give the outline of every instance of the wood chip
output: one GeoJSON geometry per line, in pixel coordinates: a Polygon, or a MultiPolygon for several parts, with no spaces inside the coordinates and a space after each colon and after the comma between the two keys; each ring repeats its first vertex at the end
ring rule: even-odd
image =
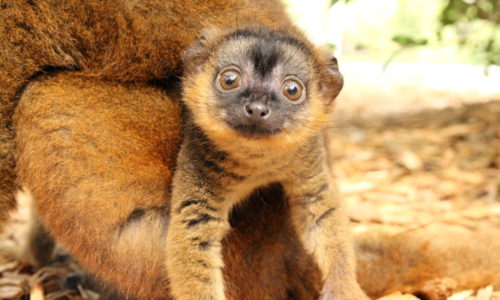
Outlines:
{"type": "Polygon", "coordinates": [[[30,295],[30,300],[45,300],[43,288],[41,285],[42,284],[36,284],[31,288],[30,295]]]}
{"type": "Polygon", "coordinates": [[[418,298],[413,295],[409,294],[403,294],[399,292],[392,294],[379,298],[377,299],[380,300],[419,300],[418,298]]]}

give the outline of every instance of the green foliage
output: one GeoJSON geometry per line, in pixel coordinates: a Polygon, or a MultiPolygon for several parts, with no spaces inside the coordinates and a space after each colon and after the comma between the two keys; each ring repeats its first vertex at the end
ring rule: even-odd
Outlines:
{"type": "Polygon", "coordinates": [[[387,58],[385,62],[384,61],[383,70],[385,71],[387,67],[395,58],[406,50],[412,48],[420,46],[424,46],[428,44],[428,40],[424,38],[415,38],[410,36],[404,35],[397,35],[391,39],[401,47],[399,49],[391,53],[391,55],[387,58]]]}
{"type": "MultiPolygon", "coordinates": [[[[386,34],[375,34],[386,41],[391,39],[397,47],[389,55],[386,65],[398,56],[423,46],[427,46],[433,49],[443,49],[453,45],[456,57],[467,57],[467,62],[474,62],[484,64],[486,68],[490,65],[500,65],[500,0],[441,0],[431,3],[427,1],[420,2],[413,0],[397,0],[398,9],[396,14],[387,26],[387,30],[380,28],[386,34]]],[[[379,49],[381,44],[389,50],[390,46],[379,41],[370,43],[371,36],[365,39],[357,39],[363,42],[356,41],[362,45],[370,45],[371,49],[379,49]]],[[[330,5],[340,2],[353,4],[359,1],[347,0],[329,0],[330,5]]],[[[365,25],[364,30],[369,34],[370,28],[365,25]]],[[[412,53],[419,53],[417,50],[412,53]]]]}
{"type": "Polygon", "coordinates": [[[330,0],[330,4],[329,2],[330,7],[337,3],[337,2],[341,2],[348,3],[353,0],[330,0]]]}
{"type": "Polygon", "coordinates": [[[441,14],[440,21],[443,25],[451,25],[466,21],[472,21],[477,19],[481,19],[490,22],[492,22],[498,25],[500,22],[500,1],[496,0],[446,0],[446,4],[441,14]]]}
{"type": "Polygon", "coordinates": [[[500,43],[499,41],[494,39],[495,38],[491,38],[486,44],[484,50],[485,55],[486,65],[491,65],[495,64],[496,65],[500,65],[500,43]]]}
{"type": "Polygon", "coordinates": [[[327,49],[332,53],[335,52],[336,48],[337,50],[337,45],[332,43],[327,43],[329,44],[326,44],[327,49]]]}
{"type": "Polygon", "coordinates": [[[478,57],[485,65],[487,70],[488,66],[493,64],[500,65],[500,33],[500,1],[496,0],[445,0],[445,5],[440,16],[440,22],[442,26],[438,36],[443,29],[451,27],[456,31],[460,44],[470,46],[478,57]],[[480,34],[475,30],[477,23],[482,23],[483,32],[480,34]],[[490,32],[485,34],[485,29],[490,32]]]}
{"type": "Polygon", "coordinates": [[[420,39],[408,36],[402,35],[396,35],[391,39],[402,47],[409,47],[422,46],[427,45],[428,41],[427,39],[422,38],[420,39]]]}

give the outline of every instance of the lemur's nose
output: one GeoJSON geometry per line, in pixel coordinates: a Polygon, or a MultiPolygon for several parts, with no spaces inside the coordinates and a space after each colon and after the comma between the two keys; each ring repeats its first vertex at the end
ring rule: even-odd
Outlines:
{"type": "Polygon", "coordinates": [[[256,101],[257,102],[252,102],[245,105],[244,108],[246,117],[254,121],[260,121],[267,118],[269,116],[270,112],[270,111],[266,104],[256,101]]]}

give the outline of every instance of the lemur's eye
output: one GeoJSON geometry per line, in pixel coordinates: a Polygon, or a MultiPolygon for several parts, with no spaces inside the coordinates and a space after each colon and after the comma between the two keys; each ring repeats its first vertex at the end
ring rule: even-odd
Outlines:
{"type": "Polygon", "coordinates": [[[240,86],[241,80],[241,75],[239,71],[234,68],[230,68],[230,69],[223,70],[218,76],[218,83],[220,87],[224,90],[231,90],[236,88],[240,86]]]}
{"type": "Polygon", "coordinates": [[[303,99],[304,89],[304,87],[302,83],[297,80],[293,79],[286,79],[283,84],[282,91],[283,95],[289,100],[295,102],[303,99]]]}

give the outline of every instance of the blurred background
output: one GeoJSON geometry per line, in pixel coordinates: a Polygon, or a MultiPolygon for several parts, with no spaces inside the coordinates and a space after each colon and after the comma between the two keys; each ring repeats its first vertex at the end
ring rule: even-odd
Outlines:
{"type": "Polygon", "coordinates": [[[495,0],[329,0],[287,0],[293,17],[315,42],[331,49],[339,59],[341,70],[347,82],[341,99],[349,99],[338,102],[341,108],[354,109],[359,113],[379,113],[403,111],[425,107],[440,108],[472,102],[486,101],[500,97],[500,1],[495,0]],[[365,105],[367,101],[377,105],[365,105]]]}
{"type": "MultiPolygon", "coordinates": [[[[291,14],[313,41],[330,49],[338,58],[345,85],[337,101],[337,108],[330,136],[335,175],[341,195],[347,203],[355,234],[360,235],[381,230],[393,236],[410,236],[415,233],[446,244],[454,264],[458,263],[465,252],[456,247],[457,240],[472,246],[486,244],[477,237],[484,234],[488,241],[500,241],[500,0],[485,0],[287,0],[291,14]],[[439,234],[450,237],[448,242],[439,234]]],[[[452,287],[447,295],[452,300],[500,299],[500,290],[492,285],[492,280],[479,289],[460,292],[452,287]]],[[[464,273],[457,271],[449,275],[454,278],[464,273]]]]}
{"type": "Polygon", "coordinates": [[[346,86],[337,100],[337,109],[331,132],[332,148],[335,157],[334,168],[342,195],[349,204],[351,219],[356,225],[355,231],[360,232],[377,227],[396,233],[425,227],[440,226],[492,231],[495,237],[500,237],[500,1],[496,0],[314,0],[287,0],[291,14],[297,22],[315,42],[328,48],[339,58],[340,69],[344,76],[346,86]]]}
{"type": "Polygon", "coordinates": [[[356,230],[364,230],[366,224],[396,225],[395,230],[453,219],[460,224],[476,227],[490,227],[500,232],[500,69],[500,0],[314,0],[287,0],[291,15],[315,42],[328,48],[339,58],[340,69],[344,76],[346,86],[337,100],[337,108],[332,131],[332,151],[335,157],[335,169],[341,192],[350,204],[351,219],[362,224],[356,230]]]}

